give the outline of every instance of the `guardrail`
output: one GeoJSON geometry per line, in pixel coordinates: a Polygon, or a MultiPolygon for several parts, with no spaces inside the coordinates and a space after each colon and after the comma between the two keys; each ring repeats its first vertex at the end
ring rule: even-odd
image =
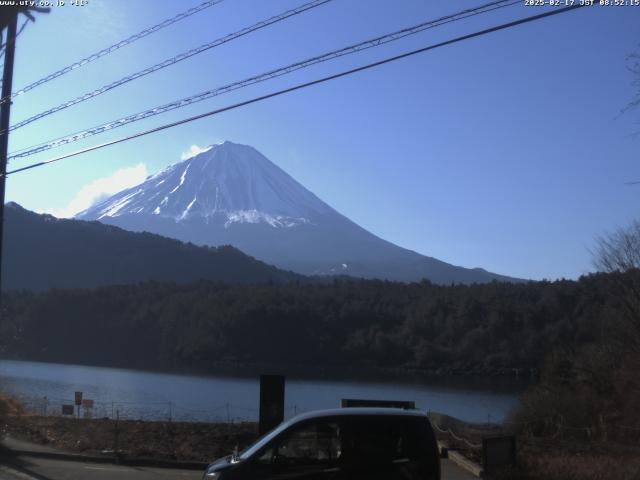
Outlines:
{"type": "Polygon", "coordinates": [[[430,412],[429,417],[439,439],[439,444],[444,456],[476,476],[487,479],[498,478],[507,470],[515,467],[516,455],[515,436],[506,434],[502,426],[489,424],[486,425],[467,423],[453,417],[438,413],[430,412]]]}

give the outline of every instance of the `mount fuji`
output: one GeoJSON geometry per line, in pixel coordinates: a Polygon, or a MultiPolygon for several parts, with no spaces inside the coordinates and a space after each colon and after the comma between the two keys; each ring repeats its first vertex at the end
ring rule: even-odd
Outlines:
{"type": "Polygon", "coordinates": [[[95,220],[133,231],[147,231],[198,245],[231,245],[261,260],[281,268],[305,274],[328,275],[341,274],[359,277],[406,281],[430,280],[436,283],[477,283],[493,281],[518,281],[479,268],[471,269],[455,266],[395,245],[374,235],[334,210],[255,149],[249,146],[226,142],[211,147],[195,156],[167,168],[149,177],[140,185],[124,190],[76,215],[77,220],[95,220]]]}

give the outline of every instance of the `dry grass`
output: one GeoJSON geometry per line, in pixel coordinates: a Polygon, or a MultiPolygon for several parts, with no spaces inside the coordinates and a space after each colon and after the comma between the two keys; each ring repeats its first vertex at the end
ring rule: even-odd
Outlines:
{"type": "Polygon", "coordinates": [[[4,394],[0,393],[0,418],[7,416],[15,416],[24,414],[25,410],[23,406],[19,401],[4,394]]]}
{"type": "Polygon", "coordinates": [[[521,443],[518,462],[519,463],[518,474],[513,477],[525,480],[640,480],[640,447],[628,447],[609,444],[586,444],[571,443],[541,442],[535,446],[521,443]]]}
{"type": "Polygon", "coordinates": [[[518,478],[534,480],[633,480],[640,479],[640,458],[616,457],[600,455],[592,456],[582,456],[563,453],[548,454],[527,457],[520,469],[520,474],[518,478]]]}
{"type": "Polygon", "coordinates": [[[236,445],[240,448],[247,446],[257,438],[257,423],[238,423],[234,424],[212,423],[121,421],[117,422],[106,419],[84,419],[32,416],[25,415],[6,418],[6,431],[16,438],[36,443],[50,445],[65,451],[98,454],[104,451],[113,451],[115,448],[125,456],[205,462],[230,454],[236,445]]]}

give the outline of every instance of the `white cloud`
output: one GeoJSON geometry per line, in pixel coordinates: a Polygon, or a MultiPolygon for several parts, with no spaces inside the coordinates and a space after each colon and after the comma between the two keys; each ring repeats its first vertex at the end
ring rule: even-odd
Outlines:
{"type": "Polygon", "coordinates": [[[181,160],[186,160],[206,151],[210,150],[213,146],[201,147],[200,146],[193,144],[195,145],[191,145],[190,150],[186,151],[181,154],[181,160]]]}
{"type": "Polygon", "coordinates": [[[110,176],[97,179],[83,186],[76,194],[69,204],[65,207],[58,209],[49,209],[43,213],[49,213],[59,218],[69,218],[98,202],[123,190],[134,186],[144,182],[148,174],[146,164],[140,163],[134,166],[120,169],[116,171],[110,176]]]}

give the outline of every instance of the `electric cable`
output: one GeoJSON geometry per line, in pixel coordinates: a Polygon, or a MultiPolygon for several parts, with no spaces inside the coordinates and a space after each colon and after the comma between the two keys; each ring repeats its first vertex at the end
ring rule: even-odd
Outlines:
{"type": "Polygon", "coordinates": [[[336,50],[313,57],[251,77],[180,99],[175,101],[124,117],[93,127],[10,153],[8,160],[26,157],[54,148],[81,140],[132,123],[205,100],[297,71],[311,66],[382,45],[426,30],[505,7],[520,3],[520,0],[500,0],[478,7],[422,23],[336,50]]]}
{"type": "Polygon", "coordinates": [[[48,75],[16,91],[9,96],[4,97],[0,99],[0,104],[4,103],[8,100],[14,98],[50,81],[107,55],[121,48],[156,32],[164,28],[222,2],[223,0],[207,0],[198,5],[128,37],[125,39],[90,55],[48,75]]]}
{"type": "Polygon", "coordinates": [[[314,0],[298,7],[287,11],[217,39],[171,57],[156,64],[86,93],[28,118],[10,126],[9,131],[20,128],[47,116],[88,100],[135,80],[175,64],[211,49],[256,31],[332,1],[333,0],[314,0]]]}
{"type": "Polygon", "coordinates": [[[574,4],[574,5],[549,11],[502,24],[444,41],[371,63],[290,87],[224,107],[170,123],[131,135],[109,141],[73,152],[18,168],[0,175],[9,175],[39,167],[68,158],[100,149],[180,125],[235,109],[312,86],[350,75],[442,47],[517,26],[575,10],[588,5],[582,4],[574,4]]]}

